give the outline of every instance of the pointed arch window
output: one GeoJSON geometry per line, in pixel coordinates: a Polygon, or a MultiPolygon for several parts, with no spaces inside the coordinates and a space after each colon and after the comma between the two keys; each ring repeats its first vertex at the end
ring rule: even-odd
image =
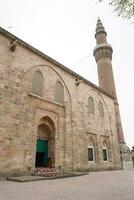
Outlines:
{"type": "Polygon", "coordinates": [[[43,97],[43,93],[44,83],[44,79],[40,71],[34,71],[33,75],[32,84],[32,93],[39,96],[43,97]]]}
{"type": "Polygon", "coordinates": [[[88,161],[91,162],[95,162],[95,148],[94,141],[90,138],[89,142],[88,143],[88,161]]]}
{"type": "Polygon", "coordinates": [[[60,81],[57,81],[55,85],[55,101],[58,103],[63,104],[64,102],[64,95],[63,86],[60,81]]]}
{"type": "Polygon", "coordinates": [[[105,141],[103,141],[103,161],[108,161],[108,150],[107,145],[105,141]]]}
{"type": "Polygon", "coordinates": [[[103,118],[104,118],[104,110],[103,105],[100,101],[98,106],[99,108],[98,107],[99,111],[99,116],[103,118]]]}
{"type": "Polygon", "coordinates": [[[94,114],[94,102],[92,97],[89,97],[88,100],[88,110],[90,114],[94,114]]]}

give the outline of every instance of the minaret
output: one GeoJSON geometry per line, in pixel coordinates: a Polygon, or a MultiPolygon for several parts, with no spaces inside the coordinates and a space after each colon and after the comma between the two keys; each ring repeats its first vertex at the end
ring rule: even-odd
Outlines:
{"type": "Polygon", "coordinates": [[[97,23],[95,36],[96,40],[96,44],[97,44],[94,50],[93,54],[95,58],[97,64],[98,70],[99,84],[100,88],[101,88],[109,94],[114,97],[115,110],[116,114],[116,120],[117,130],[119,142],[120,144],[124,144],[125,143],[120,116],[119,107],[117,99],[116,91],[113,73],[112,66],[112,56],[113,50],[111,45],[107,43],[107,38],[106,40],[107,34],[102,23],[100,19],[98,19],[97,23]]]}

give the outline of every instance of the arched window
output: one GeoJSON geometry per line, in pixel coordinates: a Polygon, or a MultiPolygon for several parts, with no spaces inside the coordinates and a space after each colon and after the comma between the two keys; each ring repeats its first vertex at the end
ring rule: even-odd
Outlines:
{"type": "Polygon", "coordinates": [[[94,102],[92,97],[89,97],[88,100],[88,109],[90,114],[94,114],[94,102]]]}
{"type": "Polygon", "coordinates": [[[95,146],[93,140],[90,138],[88,142],[88,161],[92,161],[95,162],[95,146]]]}
{"type": "Polygon", "coordinates": [[[107,145],[105,141],[103,141],[103,159],[104,161],[108,161],[108,150],[107,145]]]}
{"type": "Polygon", "coordinates": [[[42,75],[39,71],[34,71],[32,82],[32,93],[42,97],[43,95],[44,80],[43,76],[42,75]]]}
{"type": "Polygon", "coordinates": [[[98,107],[99,111],[99,116],[103,118],[104,118],[104,112],[103,105],[100,101],[98,106],[99,108],[98,107]]]}
{"type": "Polygon", "coordinates": [[[62,82],[57,81],[55,85],[55,101],[61,104],[63,104],[64,100],[64,96],[63,87],[61,83],[62,82]]]}

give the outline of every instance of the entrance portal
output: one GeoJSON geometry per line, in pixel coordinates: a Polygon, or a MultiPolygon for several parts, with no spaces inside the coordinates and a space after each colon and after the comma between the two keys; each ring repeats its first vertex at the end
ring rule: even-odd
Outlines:
{"type": "Polygon", "coordinates": [[[48,163],[48,141],[38,139],[37,141],[36,148],[36,161],[35,166],[38,167],[47,167],[48,163]]]}
{"type": "Polygon", "coordinates": [[[55,130],[54,125],[51,119],[47,117],[45,117],[41,119],[37,130],[37,134],[36,151],[36,157],[35,166],[38,167],[54,167],[55,159],[55,151],[54,153],[55,147],[55,141],[54,134],[55,130]]]}

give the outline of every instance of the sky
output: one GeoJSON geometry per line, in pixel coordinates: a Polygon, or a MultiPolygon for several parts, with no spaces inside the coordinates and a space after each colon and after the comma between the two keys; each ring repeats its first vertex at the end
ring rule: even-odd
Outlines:
{"type": "Polygon", "coordinates": [[[106,3],[97,3],[97,0],[23,0],[0,0],[0,26],[51,57],[95,84],[98,85],[97,66],[93,54],[93,50],[96,45],[96,42],[94,37],[97,19],[99,17],[103,23],[103,24],[108,35],[106,40],[113,46],[113,62],[112,60],[115,81],[122,122],[126,143],[131,148],[134,144],[134,134],[133,125],[134,121],[133,117],[134,107],[134,78],[133,80],[134,69],[134,19],[128,20],[118,18],[112,7],[108,6],[106,3]]]}

